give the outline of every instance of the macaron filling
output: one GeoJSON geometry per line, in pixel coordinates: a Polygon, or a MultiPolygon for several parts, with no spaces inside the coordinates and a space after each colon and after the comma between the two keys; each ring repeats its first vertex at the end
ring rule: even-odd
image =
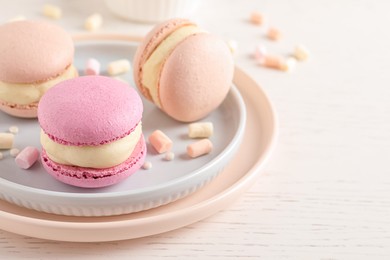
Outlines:
{"type": "Polygon", "coordinates": [[[133,152],[142,135],[142,123],[140,122],[129,135],[115,141],[106,144],[95,146],[81,146],[65,145],[54,142],[50,137],[41,130],[41,143],[48,157],[54,162],[65,165],[102,169],[112,167],[121,164],[129,158],[133,152]]]}
{"type": "Polygon", "coordinates": [[[16,105],[27,105],[38,102],[47,90],[58,83],[63,81],[69,79],[73,78],[77,76],[77,70],[72,64],[66,68],[64,72],[57,76],[48,80],[42,82],[34,83],[11,83],[0,81],[0,100],[7,104],[16,105]]]}
{"type": "Polygon", "coordinates": [[[204,31],[195,25],[186,25],[179,28],[172,33],[161,42],[146,61],[142,68],[142,84],[149,92],[153,101],[158,107],[162,107],[159,97],[158,90],[159,78],[160,72],[163,66],[164,62],[169,55],[175,48],[177,45],[188,37],[200,33],[204,33],[204,31]]]}

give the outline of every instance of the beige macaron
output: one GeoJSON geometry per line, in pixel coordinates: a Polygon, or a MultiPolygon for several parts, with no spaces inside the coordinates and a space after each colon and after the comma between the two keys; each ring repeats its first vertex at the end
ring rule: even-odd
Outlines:
{"type": "Polygon", "coordinates": [[[37,108],[39,100],[48,89],[54,85],[64,80],[76,77],[78,75],[77,71],[73,65],[74,47],[72,39],[70,35],[58,26],[47,22],[35,21],[19,21],[0,25],[0,59],[0,109],[9,114],[15,116],[28,118],[37,116],[37,108]]]}
{"type": "Polygon", "coordinates": [[[147,35],[144,40],[138,48],[133,62],[135,83],[145,97],[156,105],[167,114],[178,121],[189,122],[198,120],[206,116],[220,105],[225,98],[232,83],[234,68],[233,58],[228,46],[223,40],[203,30],[191,21],[183,19],[172,19],[157,25],[147,35]]]}

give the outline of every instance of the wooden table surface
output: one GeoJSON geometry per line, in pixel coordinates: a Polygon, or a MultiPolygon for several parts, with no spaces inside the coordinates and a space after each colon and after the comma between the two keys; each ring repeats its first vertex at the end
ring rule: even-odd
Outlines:
{"type": "MultiPolygon", "coordinates": [[[[216,0],[203,2],[195,18],[203,27],[227,40],[234,40],[239,43],[235,62],[256,80],[268,94],[275,107],[279,120],[279,140],[272,157],[259,180],[240,198],[227,208],[213,216],[178,230],[145,238],[124,241],[103,243],[74,243],[50,241],[26,237],[0,230],[0,259],[131,259],[248,259],[390,259],[390,35],[388,27],[390,23],[390,1],[355,1],[314,1],[260,0],[256,1],[216,0]],[[298,42],[311,49],[311,60],[298,64],[295,71],[288,73],[267,69],[257,65],[251,57],[255,46],[260,43],[267,46],[270,52],[287,56],[298,42]],[[268,24],[281,28],[284,38],[278,42],[271,42],[264,37],[266,26],[258,27],[248,23],[249,14],[256,9],[268,16],[268,24]]],[[[0,0],[0,23],[20,14],[30,18],[42,17],[40,13],[43,4],[49,2],[62,6],[65,16],[57,22],[72,32],[83,32],[82,25],[85,17],[95,11],[101,12],[105,20],[102,32],[132,33],[142,35],[150,29],[150,25],[132,24],[116,18],[108,12],[102,1],[6,1],[0,0]]]]}

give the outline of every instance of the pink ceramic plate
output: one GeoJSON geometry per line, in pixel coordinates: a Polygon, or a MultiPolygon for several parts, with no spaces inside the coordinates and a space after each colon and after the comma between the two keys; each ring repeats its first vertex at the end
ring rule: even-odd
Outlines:
{"type": "Polygon", "coordinates": [[[260,174],[276,143],[277,129],[276,118],[269,99],[258,85],[240,69],[236,68],[234,82],[241,94],[246,105],[247,117],[244,139],[238,152],[220,175],[210,183],[190,196],[164,206],[149,210],[136,213],[115,216],[101,217],[82,217],[54,215],[31,210],[0,200],[0,228],[15,233],[35,237],[54,240],[81,242],[108,241],[137,238],[165,232],[185,226],[205,218],[225,208],[250,187],[260,174]]]}

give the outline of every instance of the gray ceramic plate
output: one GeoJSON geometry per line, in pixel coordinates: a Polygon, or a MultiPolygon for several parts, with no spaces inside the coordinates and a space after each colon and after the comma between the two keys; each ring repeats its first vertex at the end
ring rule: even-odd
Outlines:
{"type": "MultiPolygon", "coordinates": [[[[187,124],[177,122],[167,116],[149,102],[144,99],[143,130],[146,137],[156,129],[160,129],[170,136],[174,142],[173,152],[177,155],[174,160],[169,162],[164,160],[162,155],[155,154],[152,148],[148,146],[147,160],[152,162],[153,168],[149,170],[140,170],[123,182],[109,187],[97,189],[85,189],[70,186],[57,181],[45,172],[39,161],[29,170],[18,169],[8,151],[2,151],[5,158],[0,161],[0,197],[5,200],[30,209],[63,215],[84,216],[102,216],[117,215],[145,210],[169,203],[193,193],[215,177],[233,157],[243,137],[246,117],[245,105],[238,90],[233,86],[226,99],[221,106],[202,121],[210,121],[214,123],[215,134],[210,138],[214,145],[213,153],[191,160],[186,154],[186,146],[195,140],[187,138],[187,124]]],[[[79,69],[80,75],[87,59],[91,57],[97,58],[101,62],[103,71],[109,61],[125,58],[132,60],[136,47],[135,43],[111,41],[88,41],[76,43],[75,65],[79,69]]],[[[19,132],[15,137],[15,147],[21,149],[27,146],[33,146],[40,147],[39,140],[39,126],[36,119],[18,119],[0,112],[0,132],[6,132],[11,125],[19,126],[19,132]]],[[[120,76],[134,87],[131,72],[120,76]]]]}

